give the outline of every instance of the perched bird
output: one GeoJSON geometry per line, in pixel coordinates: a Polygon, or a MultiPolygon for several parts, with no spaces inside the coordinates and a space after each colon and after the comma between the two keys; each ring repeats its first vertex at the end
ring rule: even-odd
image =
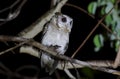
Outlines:
{"type": "MultiPolygon", "coordinates": [[[[69,39],[69,35],[71,31],[73,23],[73,19],[70,17],[61,13],[56,13],[52,18],[48,24],[47,23],[43,32],[43,36],[41,42],[42,44],[48,47],[51,47],[55,49],[53,50],[55,50],[57,54],[64,54],[66,51],[68,47],[69,39]]],[[[41,55],[40,59],[41,57],[41,67],[44,67],[49,74],[52,74],[56,68],[58,64],[58,61],[60,61],[55,59],[49,55],[45,53],[42,53],[45,51],[42,51],[41,55]]]]}

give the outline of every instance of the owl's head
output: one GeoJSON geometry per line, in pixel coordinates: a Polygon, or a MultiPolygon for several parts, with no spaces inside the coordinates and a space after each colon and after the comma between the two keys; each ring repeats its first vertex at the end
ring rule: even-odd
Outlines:
{"type": "Polygon", "coordinates": [[[56,13],[54,17],[52,19],[53,23],[56,25],[59,30],[65,30],[67,32],[71,32],[71,31],[73,24],[73,19],[70,17],[61,13],[56,13]]]}

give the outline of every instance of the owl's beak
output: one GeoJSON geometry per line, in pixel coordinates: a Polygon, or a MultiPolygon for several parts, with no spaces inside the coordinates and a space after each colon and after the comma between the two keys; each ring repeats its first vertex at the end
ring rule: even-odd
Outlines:
{"type": "Polygon", "coordinates": [[[62,30],[67,33],[71,32],[71,29],[67,28],[62,28],[58,27],[59,30],[62,30]]]}
{"type": "Polygon", "coordinates": [[[58,23],[57,28],[60,30],[62,30],[67,33],[71,32],[71,29],[66,27],[69,27],[67,26],[63,26],[59,24],[58,23]]]}
{"type": "Polygon", "coordinates": [[[66,32],[68,33],[72,31],[71,30],[70,28],[66,28],[65,31],[66,32]]]}

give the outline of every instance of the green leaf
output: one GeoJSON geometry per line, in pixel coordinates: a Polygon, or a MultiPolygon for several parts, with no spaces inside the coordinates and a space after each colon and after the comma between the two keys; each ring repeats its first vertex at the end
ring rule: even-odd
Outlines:
{"type": "Polygon", "coordinates": [[[117,53],[118,50],[120,45],[120,41],[116,41],[115,44],[115,49],[117,53]]]}
{"type": "Polygon", "coordinates": [[[102,7],[101,11],[101,15],[104,15],[105,13],[105,7],[102,7]]]}
{"type": "Polygon", "coordinates": [[[111,1],[114,5],[115,1],[115,0],[111,0],[111,1]]]}
{"type": "Polygon", "coordinates": [[[113,20],[111,23],[111,27],[112,25],[111,30],[114,31],[115,31],[116,22],[113,20]]]}
{"type": "Polygon", "coordinates": [[[111,15],[110,14],[106,16],[105,21],[108,26],[112,23],[113,20],[111,15]]]}
{"type": "Polygon", "coordinates": [[[85,67],[81,69],[82,73],[87,77],[85,78],[92,79],[94,78],[94,72],[89,68],[85,67]]]}
{"type": "Polygon", "coordinates": [[[111,2],[107,2],[107,5],[105,11],[107,13],[113,8],[113,4],[111,2]]]}
{"type": "Polygon", "coordinates": [[[96,47],[101,47],[101,45],[99,35],[95,35],[94,40],[93,38],[93,42],[95,46],[96,47]]]}
{"type": "Polygon", "coordinates": [[[93,42],[95,46],[95,50],[96,52],[100,50],[100,49],[104,44],[104,40],[103,35],[99,34],[95,35],[95,37],[93,38],[93,42]]]}
{"type": "Polygon", "coordinates": [[[92,14],[95,14],[97,7],[97,3],[95,2],[91,2],[88,6],[88,12],[92,14]]]}

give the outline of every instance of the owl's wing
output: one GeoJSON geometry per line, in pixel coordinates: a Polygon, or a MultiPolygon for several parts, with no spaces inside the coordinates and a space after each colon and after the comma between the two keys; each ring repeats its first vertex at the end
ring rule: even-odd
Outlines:
{"type": "MultiPolygon", "coordinates": [[[[42,34],[40,40],[41,42],[44,36],[47,31],[48,25],[50,23],[46,23],[48,24],[45,24],[44,29],[43,27],[42,34]]],[[[44,51],[40,50],[40,56],[39,54],[40,58],[40,63],[42,63],[42,59],[41,58],[43,52],[44,51]]],[[[44,64],[41,64],[41,67],[44,67],[42,65],[44,64]]]]}
{"type": "Polygon", "coordinates": [[[66,52],[68,48],[69,40],[66,44],[64,49],[65,51],[66,52]]]}
{"type": "Polygon", "coordinates": [[[45,25],[42,32],[42,37],[40,38],[44,38],[43,37],[46,33],[48,29],[49,23],[45,24],[45,25]]]}

